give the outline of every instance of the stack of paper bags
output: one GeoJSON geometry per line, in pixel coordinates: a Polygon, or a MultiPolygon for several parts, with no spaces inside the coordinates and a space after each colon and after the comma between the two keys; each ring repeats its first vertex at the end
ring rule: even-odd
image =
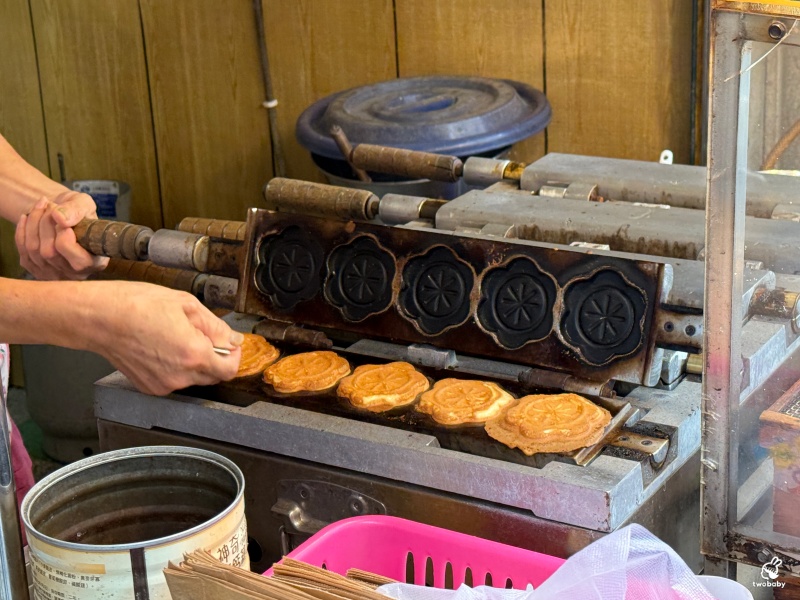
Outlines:
{"type": "Polygon", "coordinates": [[[393,581],[370,573],[352,570],[347,577],[297,561],[285,558],[282,563],[274,566],[273,577],[264,577],[239,568],[221,563],[205,551],[200,550],[187,555],[180,565],[170,563],[164,574],[173,600],[387,600],[386,596],[375,592],[375,587],[393,581]]]}

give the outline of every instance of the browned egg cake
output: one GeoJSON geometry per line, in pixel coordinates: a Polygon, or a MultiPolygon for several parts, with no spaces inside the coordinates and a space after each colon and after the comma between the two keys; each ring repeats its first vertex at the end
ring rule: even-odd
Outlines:
{"type": "Polygon", "coordinates": [[[514,397],[495,383],[475,380],[464,380],[449,378],[436,382],[433,388],[422,395],[417,410],[430,415],[438,423],[446,425],[480,424],[497,415],[506,406],[514,401],[514,397]]]}
{"type": "Polygon", "coordinates": [[[487,423],[486,428],[488,435],[512,448],[518,448],[528,456],[542,452],[567,452],[595,444],[602,438],[605,428],[611,420],[611,414],[605,409],[576,394],[563,393],[551,395],[530,395],[522,398],[502,414],[487,423]]]}
{"type": "Polygon", "coordinates": [[[341,380],[337,392],[340,397],[347,398],[353,406],[361,408],[374,412],[382,412],[410,404],[416,399],[419,394],[430,388],[428,379],[407,362],[393,362],[382,365],[363,365],[356,368],[352,375],[348,376],[341,380]]]}
{"type": "Polygon", "coordinates": [[[350,373],[350,367],[348,361],[334,352],[330,351],[316,351],[292,355],[284,358],[267,368],[264,373],[264,381],[272,385],[277,392],[290,393],[301,391],[317,391],[327,389],[336,384],[341,378],[350,373]]]}

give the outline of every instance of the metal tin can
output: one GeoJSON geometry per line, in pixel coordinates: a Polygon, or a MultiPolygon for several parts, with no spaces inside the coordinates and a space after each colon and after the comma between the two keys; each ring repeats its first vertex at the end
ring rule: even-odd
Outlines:
{"type": "Polygon", "coordinates": [[[167,446],[151,446],[104,453],[72,464],[48,476],[31,489],[22,504],[22,516],[28,539],[35,598],[116,599],[143,598],[168,600],[170,596],[163,572],[169,561],[180,562],[185,554],[200,548],[207,550],[223,562],[249,569],[247,528],[244,512],[244,478],[237,466],[226,458],[205,450],[167,446]]]}

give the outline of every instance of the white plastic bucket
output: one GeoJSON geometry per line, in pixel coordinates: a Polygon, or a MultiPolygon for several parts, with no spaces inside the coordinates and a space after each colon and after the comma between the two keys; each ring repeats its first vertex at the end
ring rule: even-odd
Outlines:
{"type": "Polygon", "coordinates": [[[186,553],[203,547],[224,562],[248,568],[247,531],[244,509],[244,480],[241,471],[228,459],[204,450],[179,447],[153,446],[109,452],[92,457],[60,469],[35,485],[22,503],[22,517],[28,538],[35,599],[55,598],[116,600],[147,597],[151,600],[170,600],[170,595],[162,572],[169,561],[180,562],[186,553]]]}
{"type": "Polygon", "coordinates": [[[99,219],[114,220],[130,222],[131,188],[127,183],[113,180],[76,180],[65,183],[70,189],[88,194],[93,198],[97,207],[97,214],[99,219]]]}
{"type": "Polygon", "coordinates": [[[741,584],[733,580],[722,577],[705,575],[698,575],[698,579],[706,589],[710,593],[719,600],[753,600],[753,596],[747,588],[741,584]]]}

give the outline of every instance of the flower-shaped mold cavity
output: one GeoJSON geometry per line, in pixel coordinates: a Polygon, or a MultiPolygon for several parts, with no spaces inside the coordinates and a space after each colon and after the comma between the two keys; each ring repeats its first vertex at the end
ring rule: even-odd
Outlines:
{"type": "Polygon", "coordinates": [[[525,258],[517,258],[506,265],[492,269],[484,274],[481,285],[481,298],[477,313],[479,321],[484,328],[495,335],[500,344],[508,348],[519,348],[529,342],[542,339],[548,335],[553,326],[553,307],[556,296],[556,287],[553,278],[541,271],[535,263],[525,258]]]}
{"type": "Polygon", "coordinates": [[[362,236],[345,245],[340,246],[333,250],[328,259],[328,276],[325,289],[328,300],[338,308],[346,319],[352,321],[360,321],[372,314],[382,312],[390,306],[392,299],[392,284],[396,271],[394,257],[371,237],[362,236]]]}
{"type": "Polygon", "coordinates": [[[601,366],[613,360],[634,353],[642,344],[644,323],[647,304],[645,293],[614,270],[603,269],[586,279],[573,280],[564,289],[564,309],[561,321],[561,331],[568,344],[588,363],[595,366],[601,366]]]}
{"type": "Polygon", "coordinates": [[[321,289],[321,279],[320,275],[324,254],[319,244],[298,227],[289,227],[280,233],[266,237],[260,243],[258,249],[258,265],[255,273],[256,285],[261,292],[269,296],[274,305],[281,309],[290,309],[300,302],[312,299],[321,289]]]}
{"type": "Polygon", "coordinates": [[[400,296],[400,306],[417,325],[422,332],[432,335],[438,334],[450,327],[463,323],[470,314],[470,296],[474,283],[474,272],[468,264],[460,260],[449,248],[438,246],[423,255],[412,258],[407,263],[403,272],[403,286],[400,296]]]}

